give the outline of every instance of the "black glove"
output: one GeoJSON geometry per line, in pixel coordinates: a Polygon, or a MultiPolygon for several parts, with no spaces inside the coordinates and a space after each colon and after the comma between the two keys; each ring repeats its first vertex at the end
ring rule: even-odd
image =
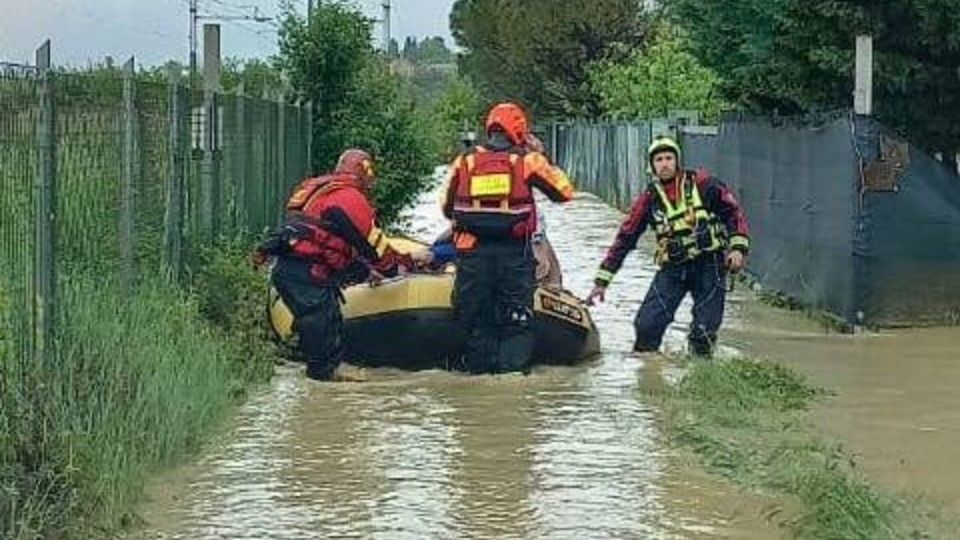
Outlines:
{"type": "Polygon", "coordinates": [[[312,237],[313,232],[309,226],[302,223],[295,222],[282,225],[274,229],[260,246],[258,250],[268,255],[275,256],[285,255],[289,250],[296,241],[312,237]]]}

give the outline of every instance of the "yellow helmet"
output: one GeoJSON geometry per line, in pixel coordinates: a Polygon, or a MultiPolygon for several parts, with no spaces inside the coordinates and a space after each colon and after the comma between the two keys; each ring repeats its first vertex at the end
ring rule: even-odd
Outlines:
{"type": "Polygon", "coordinates": [[[674,153],[679,167],[681,155],[681,149],[678,143],[673,138],[664,136],[656,138],[653,140],[648,148],[647,154],[648,166],[648,172],[653,173],[653,158],[655,154],[665,151],[670,151],[674,153]]]}

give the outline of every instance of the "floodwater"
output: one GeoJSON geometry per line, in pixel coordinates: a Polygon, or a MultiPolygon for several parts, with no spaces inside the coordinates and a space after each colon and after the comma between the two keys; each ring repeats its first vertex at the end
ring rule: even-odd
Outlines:
{"type": "Polygon", "coordinates": [[[923,495],[954,514],[960,514],[960,468],[956,457],[960,442],[960,328],[895,329],[856,335],[829,333],[816,323],[799,314],[778,310],[752,302],[744,302],[738,307],[741,317],[725,332],[726,342],[747,353],[776,359],[807,375],[813,383],[832,391],[835,395],[823,401],[815,412],[817,424],[855,455],[869,478],[894,491],[923,495]]]}
{"type": "MultiPolygon", "coordinates": [[[[137,538],[191,539],[200,538],[444,538],[582,539],[587,538],[777,538],[780,532],[761,517],[768,508],[763,500],[744,496],[682,462],[662,442],[656,426],[656,412],[637,398],[638,385],[648,377],[636,359],[627,357],[633,338],[631,319],[653,271],[648,247],[634,254],[618,277],[605,305],[593,310],[602,334],[603,355],[594,362],[578,367],[537,369],[532,376],[469,377],[440,371],[412,373],[372,369],[367,382],[322,384],[306,380],[297,367],[281,367],[271,386],[243,406],[232,429],[197,462],[158,479],[148,488],[148,500],[139,512],[145,523],[137,538]]],[[[564,266],[565,286],[582,296],[588,291],[599,259],[612,239],[622,215],[586,194],[565,207],[543,204],[550,237],[564,266]]],[[[434,194],[428,194],[414,211],[416,235],[428,240],[442,228],[434,194]]],[[[690,305],[685,304],[668,337],[669,348],[682,348],[690,305]]]]}
{"type": "MultiPolygon", "coordinates": [[[[514,538],[519,539],[778,538],[782,531],[761,517],[776,509],[770,501],[746,495],[692,467],[663,444],[657,428],[657,412],[636,396],[640,385],[656,385],[678,374],[670,365],[652,366],[630,357],[633,314],[654,272],[649,242],[631,256],[613,284],[606,303],[592,310],[602,336],[602,356],[588,365],[537,369],[532,376],[469,377],[445,372],[370,371],[365,383],[318,384],[305,379],[297,366],[282,367],[271,385],[243,406],[233,426],[199,461],[153,481],[140,513],[145,525],[133,537],[156,539],[235,538],[514,538]]],[[[823,429],[852,451],[870,478],[893,490],[923,495],[960,513],[960,474],[954,457],[960,442],[960,329],[897,330],[852,336],[831,333],[801,314],[765,307],[738,291],[730,299],[720,352],[773,358],[787,363],[836,394],[821,403],[813,416],[823,429]]],[[[583,195],[567,206],[544,205],[548,232],[564,268],[565,286],[582,296],[588,291],[597,265],[623,216],[589,195],[583,195]]],[[[434,194],[428,194],[412,212],[414,235],[428,240],[443,228],[434,194]]],[[[687,300],[667,334],[666,349],[682,352],[690,305],[687,300]]]]}

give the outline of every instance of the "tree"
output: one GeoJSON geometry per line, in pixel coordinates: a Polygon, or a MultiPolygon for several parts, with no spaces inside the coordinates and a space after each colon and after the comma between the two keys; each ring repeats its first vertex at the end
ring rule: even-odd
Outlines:
{"type": "Polygon", "coordinates": [[[687,40],[677,32],[665,28],[658,32],[651,46],[645,50],[637,50],[624,62],[604,61],[593,65],[590,70],[590,85],[599,97],[605,116],[622,119],[665,117],[674,109],[698,110],[705,119],[716,120],[724,104],[718,95],[719,78],[713,71],[701,65],[697,59],[686,50],[687,40]]]}
{"type": "Polygon", "coordinates": [[[434,105],[430,116],[434,130],[436,141],[436,146],[442,158],[446,159],[450,158],[462,149],[460,145],[460,135],[464,128],[476,132],[480,131],[482,116],[484,112],[484,105],[482,97],[474,86],[466,79],[459,77],[451,80],[446,89],[434,105]]]}
{"type": "Polygon", "coordinates": [[[415,56],[417,48],[418,47],[416,38],[408,35],[405,39],[402,55],[403,59],[411,59],[415,56]]]}
{"type": "Polygon", "coordinates": [[[599,99],[587,83],[588,65],[606,59],[615,61],[627,57],[632,49],[645,44],[652,19],[642,0],[593,0],[588,3],[566,2],[531,2],[524,0],[456,0],[451,13],[451,27],[455,42],[465,50],[459,57],[460,72],[472,78],[487,98],[518,100],[542,116],[596,115],[600,113],[599,99]]]}
{"type": "Polygon", "coordinates": [[[419,193],[429,180],[427,175],[432,167],[433,147],[425,121],[400,91],[400,80],[390,73],[383,60],[373,51],[370,23],[358,10],[343,3],[328,1],[315,9],[309,23],[292,11],[286,14],[281,30],[280,52],[277,62],[286,72],[297,95],[314,103],[313,164],[317,170],[329,170],[345,148],[356,147],[370,151],[377,163],[377,182],[374,198],[381,220],[386,223],[396,220],[401,209],[419,193]]]}
{"type": "Polygon", "coordinates": [[[238,85],[242,84],[244,93],[249,96],[260,97],[266,92],[283,91],[285,84],[280,70],[269,63],[259,59],[253,59],[244,61],[234,58],[227,58],[223,65],[221,83],[224,91],[229,92],[235,89],[238,85]]]}
{"type": "Polygon", "coordinates": [[[722,76],[721,91],[726,98],[746,109],[763,113],[795,114],[851,107],[856,34],[874,35],[874,115],[928,150],[951,153],[960,146],[960,41],[960,11],[955,0],[731,0],[723,3],[694,0],[666,0],[662,2],[675,21],[694,35],[693,50],[701,61],[722,76]]]}
{"type": "Polygon", "coordinates": [[[373,201],[381,223],[396,224],[402,210],[414,201],[429,182],[428,174],[435,164],[435,147],[432,128],[424,114],[419,114],[413,102],[404,98],[399,78],[391,76],[386,66],[380,62],[370,62],[358,75],[358,83],[348,94],[348,102],[339,111],[336,125],[328,127],[342,132],[345,147],[353,146],[369,150],[376,160],[377,183],[374,190],[373,201]]]}
{"type": "Polygon", "coordinates": [[[421,64],[448,64],[453,62],[454,58],[452,53],[447,47],[442,37],[436,36],[434,37],[425,39],[419,43],[413,60],[421,64]]]}
{"type": "Polygon", "coordinates": [[[349,106],[348,97],[359,83],[358,75],[374,57],[370,21],[355,10],[341,3],[325,2],[315,9],[309,22],[292,10],[286,13],[279,34],[280,38],[278,64],[289,76],[292,85],[298,94],[313,102],[315,131],[313,142],[312,164],[320,168],[332,167],[337,156],[347,143],[342,130],[334,129],[344,108],[349,106]]]}

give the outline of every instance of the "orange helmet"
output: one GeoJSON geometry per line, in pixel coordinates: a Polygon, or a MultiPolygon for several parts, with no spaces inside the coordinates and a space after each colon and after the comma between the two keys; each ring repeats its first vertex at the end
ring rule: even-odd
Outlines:
{"type": "Polygon", "coordinates": [[[348,149],[341,154],[338,160],[334,173],[347,174],[354,175],[357,179],[360,187],[366,189],[372,186],[375,179],[375,175],[372,156],[365,151],[357,149],[348,149]]]}
{"type": "Polygon", "coordinates": [[[494,127],[498,127],[504,131],[507,136],[513,143],[518,145],[524,143],[528,129],[528,124],[526,115],[520,106],[514,103],[508,102],[504,102],[496,105],[490,109],[486,121],[485,127],[488,134],[492,131],[494,127]]]}

